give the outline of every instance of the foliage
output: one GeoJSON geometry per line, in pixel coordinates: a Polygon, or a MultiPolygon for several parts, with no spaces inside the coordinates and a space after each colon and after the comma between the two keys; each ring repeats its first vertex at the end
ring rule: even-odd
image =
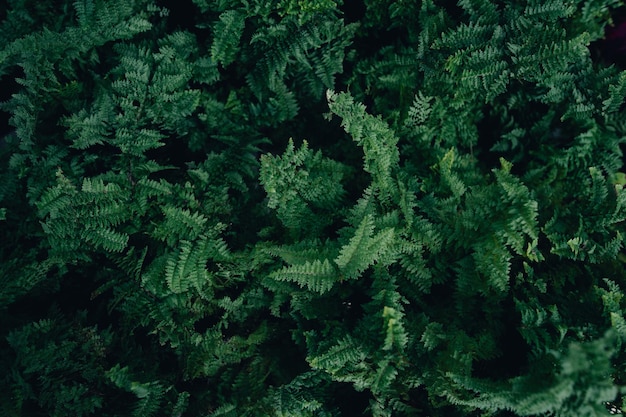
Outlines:
{"type": "Polygon", "coordinates": [[[621,409],[626,375],[625,233],[626,207],[623,166],[626,73],[596,58],[594,47],[623,6],[622,1],[442,1],[364,0],[362,14],[353,15],[349,1],[188,0],[176,5],[146,0],[13,1],[0,13],[0,112],[9,119],[0,132],[0,314],[1,414],[9,416],[262,416],[602,416],[621,409]],[[193,12],[180,20],[177,7],[193,12]]]}

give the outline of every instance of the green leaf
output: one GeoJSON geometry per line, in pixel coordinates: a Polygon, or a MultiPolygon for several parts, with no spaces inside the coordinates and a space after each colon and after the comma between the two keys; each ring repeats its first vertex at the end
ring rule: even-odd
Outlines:
{"type": "Polygon", "coordinates": [[[379,365],[374,378],[372,382],[372,392],[376,393],[380,393],[385,391],[389,389],[392,382],[394,381],[398,374],[396,367],[391,364],[389,360],[383,360],[379,365]]]}
{"type": "Polygon", "coordinates": [[[330,373],[331,374],[338,372],[350,364],[354,364],[365,358],[364,353],[357,344],[350,336],[346,336],[324,353],[307,359],[310,365],[315,369],[320,369],[330,373]]]}
{"type": "Polygon", "coordinates": [[[165,269],[165,276],[168,286],[173,293],[182,293],[187,291],[191,284],[190,274],[194,267],[192,254],[193,246],[192,242],[188,241],[181,241],[179,250],[177,252],[178,255],[170,256],[168,259],[165,269]]]}
{"type": "Polygon", "coordinates": [[[219,20],[215,26],[215,35],[211,49],[211,54],[214,61],[220,63],[225,67],[233,62],[239,49],[239,45],[245,23],[245,14],[237,10],[229,10],[224,12],[220,15],[219,20]]]}
{"type": "Polygon", "coordinates": [[[403,319],[404,314],[393,308],[384,306],[382,315],[386,323],[385,336],[385,341],[383,346],[383,350],[390,350],[394,347],[400,350],[404,350],[408,343],[409,337],[404,328],[403,319]]]}
{"type": "Polygon", "coordinates": [[[295,282],[301,287],[306,288],[319,294],[323,294],[329,291],[338,280],[338,274],[336,268],[326,258],[324,261],[316,260],[312,262],[307,261],[303,264],[292,265],[284,268],[271,274],[271,278],[281,281],[295,282]]]}
{"type": "Polygon", "coordinates": [[[343,246],[335,262],[343,274],[348,279],[352,279],[356,278],[366,269],[377,261],[387,250],[391,244],[394,238],[394,232],[393,228],[387,228],[372,236],[374,229],[374,223],[373,216],[368,214],[364,217],[359,226],[355,231],[354,236],[350,239],[349,243],[343,246]]]}

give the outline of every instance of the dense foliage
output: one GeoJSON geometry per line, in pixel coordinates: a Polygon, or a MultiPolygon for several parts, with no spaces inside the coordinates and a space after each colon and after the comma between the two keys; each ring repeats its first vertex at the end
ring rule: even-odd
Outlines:
{"type": "Polygon", "coordinates": [[[4,416],[428,416],[432,417],[607,416],[620,410],[626,377],[626,253],[624,249],[626,199],[622,149],[626,140],[626,75],[599,44],[624,6],[619,0],[422,0],[276,0],[75,0],[7,0],[0,10],[0,113],[7,116],[0,144],[0,414],[4,416]]]}

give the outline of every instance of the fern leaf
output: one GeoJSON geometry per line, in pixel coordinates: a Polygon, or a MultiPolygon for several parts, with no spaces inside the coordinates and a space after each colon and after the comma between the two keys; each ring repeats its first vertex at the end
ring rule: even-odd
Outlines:
{"type": "Polygon", "coordinates": [[[394,231],[391,227],[381,231],[373,237],[374,227],[373,215],[367,215],[362,220],[354,235],[347,244],[343,246],[335,262],[345,277],[349,279],[357,278],[362,272],[377,261],[380,256],[384,254],[394,239],[394,231]]]}
{"type": "Polygon", "coordinates": [[[328,259],[336,257],[336,249],[334,243],[328,240],[323,242],[318,239],[314,239],[310,240],[304,240],[292,245],[272,246],[266,249],[267,252],[273,256],[278,256],[287,263],[292,265],[297,264],[303,264],[308,261],[313,261],[317,259],[328,259]]]}
{"type": "Polygon", "coordinates": [[[84,232],[84,237],[86,241],[93,243],[96,247],[100,247],[109,252],[122,252],[127,247],[129,236],[124,233],[117,232],[110,228],[96,228],[84,232]]]}
{"type": "Polygon", "coordinates": [[[132,417],[154,417],[161,408],[162,398],[164,395],[164,389],[159,383],[140,383],[131,381],[130,391],[136,395],[139,400],[133,410],[132,417]]]}
{"type": "Polygon", "coordinates": [[[556,21],[557,19],[570,17],[576,11],[576,7],[571,4],[566,4],[561,0],[549,0],[537,5],[528,4],[524,11],[524,16],[531,18],[535,18],[539,17],[543,20],[550,22],[556,21]]]}
{"type": "Polygon", "coordinates": [[[394,346],[400,350],[404,350],[404,349],[408,343],[408,335],[404,329],[403,320],[403,314],[396,309],[385,306],[382,315],[386,323],[385,336],[385,341],[383,346],[383,350],[391,350],[394,346]]]}
{"type": "Polygon", "coordinates": [[[306,288],[317,293],[322,294],[329,291],[337,280],[338,276],[336,269],[326,258],[324,261],[316,260],[312,262],[307,261],[303,264],[293,265],[282,269],[271,274],[271,277],[280,281],[288,281],[297,283],[301,287],[306,288]]]}
{"type": "Polygon", "coordinates": [[[431,113],[432,109],[431,101],[433,100],[433,97],[425,96],[420,90],[415,96],[412,104],[408,111],[408,116],[405,123],[411,127],[416,127],[421,125],[425,123],[428,119],[431,113]]]}
{"type": "Polygon", "coordinates": [[[374,230],[374,223],[372,215],[367,215],[361,222],[354,235],[348,244],[344,245],[335,261],[346,277],[351,278],[355,277],[369,266],[369,261],[366,257],[371,256],[368,252],[371,236],[374,230]]]}
{"type": "Polygon", "coordinates": [[[307,359],[309,363],[314,369],[320,369],[333,374],[341,370],[351,363],[357,363],[366,357],[357,344],[350,336],[347,336],[334,345],[323,354],[307,359]]]}
{"type": "Polygon", "coordinates": [[[238,417],[239,415],[238,411],[236,406],[232,404],[225,404],[220,406],[209,414],[210,417],[238,417]]]}
{"type": "Polygon", "coordinates": [[[623,315],[615,312],[610,312],[610,319],[612,327],[615,329],[617,334],[622,340],[626,340],[626,320],[623,315]]]}
{"type": "Polygon", "coordinates": [[[347,133],[351,135],[356,143],[363,147],[364,155],[364,170],[372,174],[373,178],[373,184],[381,190],[385,195],[393,195],[395,188],[392,180],[399,161],[399,152],[397,146],[398,140],[394,133],[384,121],[367,113],[365,106],[360,103],[356,103],[352,97],[346,93],[338,94],[331,90],[327,90],[327,100],[331,111],[342,118],[342,126],[347,133]]]}
{"type": "Polygon", "coordinates": [[[489,286],[499,292],[505,293],[508,289],[512,255],[503,245],[498,244],[496,240],[484,244],[476,245],[475,251],[473,255],[476,265],[477,271],[483,274],[486,279],[489,286]]]}
{"type": "Polygon", "coordinates": [[[379,365],[374,378],[372,382],[371,389],[374,394],[379,394],[385,392],[398,375],[398,372],[395,366],[393,366],[389,360],[383,360],[379,365]]]}
{"type": "Polygon", "coordinates": [[[141,129],[137,131],[132,131],[125,128],[121,128],[116,131],[116,134],[114,144],[119,147],[122,152],[137,156],[143,156],[146,151],[166,145],[160,140],[166,137],[158,131],[150,129],[141,129]]]}
{"type": "Polygon", "coordinates": [[[180,209],[169,206],[163,208],[163,211],[170,229],[172,229],[177,226],[179,227],[184,226],[185,230],[184,236],[188,239],[192,240],[199,236],[205,228],[208,219],[199,212],[192,212],[187,209],[180,209]]]}
{"type": "Polygon", "coordinates": [[[193,246],[192,242],[188,241],[180,241],[180,248],[178,251],[178,256],[170,256],[165,267],[165,276],[168,286],[173,293],[182,293],[187,291],[190,285],[189,275],[189,271],[192,267],[190,259],[193,246]]]}
{"type": "Polygon", "coordinates": [[[616,84],[610,86],[609,93],[610,91],[609,97],[603,103],[603,111],[605,116],[609,114],[618,112],[626,96],[626,71],[622,71],[616,84]]]}

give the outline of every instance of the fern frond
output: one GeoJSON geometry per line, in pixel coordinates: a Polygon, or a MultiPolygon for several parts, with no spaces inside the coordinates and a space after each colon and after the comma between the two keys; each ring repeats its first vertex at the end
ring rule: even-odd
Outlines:
{"type": "Polygon", "coordinates": [[[384,306],[382,315],[386,325],[385,332],[385,341],[383,346],[383,350],[392,350],[394,347],[401,351],[407,346],[409,338],[403,324],[403,320],[404,314],[396,308],[384,306]]]}
{"type": "Polygon", "coordinates": [[[342,126],[346,132],[350,134],[355,142],[364,148],[364,170],[372,174],[373,178],[373,185],[380,189],[384,195],[396,195],[396,190],[392,180],[399,161],[399,152],[396,145],[398,140],[393,132],[385,122],[367,113],[364,105],[355,102],[353,98],[347,93],[337,94],[329,89],[327,95],[330,111],[342,118],[342,126]]]}
{"type": "Polygon", "coordinates": [[[356,341],[349,336],[346,336],[324,353],[307,359],[312,368],[326,371],[332,375],[338,372],[351,364],[355,364],[365,359],[365,354],[360,348],[356,341]]]}
{"type": "Polygon", "coordinates": [[[228,10],[220,14],[219,21],[215,26],[215,35],[211,49],[211,53],[213,61],[221,64],[225,67],[231,64],[235,58],[243,31],[245,23],[245,15],[237,10],[228,10]]]}
{"type": "Polygon", "coordinates": [[[210,413],[209,416],[212,417],[237,417],[240,415],[239,414],[237,410],[237,406],[233,404],[223,404],[225,405],[221,405],[210,413]]]}
{"type": "Polygon", "coordinates": [[[118,147],[124,153],[137,156],[142,156],[146,151],[164,146],[164,143],[160,140],[165,138],[165,135],[155,130],[149,129],[140,129],[139,131],[120,128],[116,132],[113,144],[118,147]]]}
{"type": "Polygon", "coordinates": [[[338,280],[338,272],[334,266],[330,263],[328,259],[323,260],[325,261],[316,260],[312,262],[307,261],[303,264],[292,265],[272,273],[271,277],[280,281],[288,281],[297,283],[301,287],[306,288],[319,294],[323,294],[329,291],[338,280]]]}
{"type": "Polygon", "coordinates": [[[389,360],[383,360],[379,365],[375,375],[372,381],[371,387],[373,394],[379,394],[384,392],[389,389],[390,386],[395,379],[398,375],[398,371],[395,366],[392,365],[389,360]]]}
{"type": "Polygon", "coordinates": [[[408,126],[415,128],[425,123],[428,119],[431,113],[432,109],[431,103],[430,103],[433,99],[433,97],[427,97],[420,91],[415,95],[414,100],[408,112],[408,116],[405,122],[408,126]]]}
{"type": "Polygon", "coordinates": [[[626,96],[626,71],[622,71],[616,83],[609,87],[609,97],[603,101],[603,106],[602,110],[606,118],[610,114],[618,112],[622,105],[626,96]]]}
{"type": "Polygon", "coordinates": [[[531,4],[527,5],[524,11],[524,15],[533,19],[537,18],[551,22],[561,18],[565,18],[569,17],[576,12],[576,7],[571,4],[564,3],[562,0],[551,0],[538,4],[531,4]]]}
{"type": "Polygon", "coordinates": [[[367,215],[360,223],[349,243],[343,246],[335,262],[345,277],[349,279],[357,278],[361,273],[379,259],[388,248],[394,238],[394,230],[390,228],[381,231],[377,234],[373,236],[374,228],[374,221],[372,215],[367,215]]]}
{"type": "Polygon", "coordinates": [[[195,271],[193,263],[193,257],[190,262],[191,253],[193,248],[192,242],[188,241],[181,241],[178,256],[173,256],[168,259],[165,270],[165,279],[171,291],[175,293],[184,293],[190,286],[189,274],[195,271]]]}
{"type": "Polygon", "coordinates": [[[195,288],[200,295],[204,296],[206,291],[210,291],[211,277],[206,265],[211,261],[220,262],[231,260],[231,256],[225,242],[215,236],[204,234],[194,241],[188,240],[183,240],[179,241],[178,246],[175,250],[167,255],[165,263],[165,280],[169,288],[173,293],[178,294],[185,293],[191,288],[195,288]]]}
{"type": "Polygon", "coordinates": [[[278,256],[290,265],[303,264],[308,261],[312,262],[319,259],[329,259],[336,256],[336,249],[334,244],[329,241],[322,242],[319,240],[316,239],[312,240],[304,240],[292,245],[273,246],[266,249],[272,256],[278,256]]]}
{"type": "Polygon", "coordinates": [[[110,228],[97,228],[85,230],[82,235],[82,236],[86,241],[91,243],[97,248],[101,248],[109,252],[122,252],[127,246],[129,238],[128,234],[117,232],[110,228]]]}

